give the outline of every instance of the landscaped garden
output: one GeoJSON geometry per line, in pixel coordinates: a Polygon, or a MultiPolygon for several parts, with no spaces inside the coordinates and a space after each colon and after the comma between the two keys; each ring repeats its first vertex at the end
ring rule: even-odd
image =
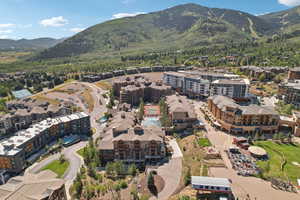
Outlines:
{"type": "Polygon", "coordinates": [[[69,162],[65,159],[62,157],[58,160],[55,160],[50,163],[43,168],[42,167],[42,171],[45,170],[50,170],[55,173],[57,174],[57,178],[62,178],[64,174],[68,168],[69,166],[69,162]]]}
{"type": "Polygon", "coordinates": [[[300,155],[299,157],[300,149],[299,145],[277,143],[269,141],[259,141],[254,144],[263,148],[267,151],[269,158],[267,161],[257,161],[258,166],[262,169],[262,176],[265,178],[279,178],[285,180],[289,180],[293,183],[296,184],[297,179],[300,178],[300,155]]]}

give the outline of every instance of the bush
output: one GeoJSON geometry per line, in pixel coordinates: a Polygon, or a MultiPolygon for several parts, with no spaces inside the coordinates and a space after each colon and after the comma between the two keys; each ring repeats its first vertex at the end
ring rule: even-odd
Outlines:
{"type": "Polygon", "coordinates": [[[127,185],[126,180],[125,182],[124,180],[120,182],[120,186],[122,189],[126,189],[128,187],[128,183],[127,185]]]}
{"type": "Polygon", "coordinates": [[[185,174],[184,178],[184,182],[185,186],[189,185],[191,182],[191,170],[189,167],[187,171],[185,174]]]}

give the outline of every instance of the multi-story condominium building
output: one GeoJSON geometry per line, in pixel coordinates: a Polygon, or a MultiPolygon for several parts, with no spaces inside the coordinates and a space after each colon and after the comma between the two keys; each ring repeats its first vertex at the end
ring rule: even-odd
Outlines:
{"type": "Polygon", "coordinates": [[[249,88],[250,84],[249,80],[245,79],[236,79],[235,75],[228,74],[228,75],[224,74],[201,72],[195,71],[193,75],[192,72],[165,72],[163,79],[164,84],[169,85],[178,92],[186,95],[190,97],[200,97],[205,98],[211,95],[225,95],[234,98],[247,98],[249,95],[249,88]]]}
{"type": "Polygon", "coordinates": [[[279,93],[282,97],[282,98],[286,104],[292,104],[297,107],[299,108],[300,106],[300,80],[295,80],[292,82],[286,82],[279,85],[279,93]]]}
{"type": "Polygon", "coordinates": [[[32,155],[40,150],[46,146],[46,145],[55,140],[66,135],[73,134],[85,134],[90,132],[90,118],[87,114],[83,113],[77,113],[69,115],[55,118],[49,118],[36,124],[32,125],[28,129],[19,131],[13,136],[9,138],[5,139],[0,142],[0,169],[10,172],[14,173],[18,173],[25,169],[28,163],[27,161],[32,155]]]}
{"type": "Polygon", "coordinates": [[[133,78],[127,77],[118,79],[114,81],[113,86],[114,94],[119,97],[120,103],[126,103],[134,106],[139,105],[140,101],[140,99],[142,99],[147,102],[158,102],[162,96],[163,97],[172,94],[173,92],[170,86],[163,85],[162,83],[158,81],[154,82],[151,81],[142,76],[136,76],[133,78]]]}
{"type": "Polygon", "coordinates": [[[69,114],[73,111],[70,109],[70,105],[65,104],[55,105],[44,101],[27,98],[29,99],[24,99],[16,101],[11,101],[7,103],[8,113],[0,115],[0,137],[10,133],[10,134],[15,132],[19,130],[28,128],[31,124],[36,123],[50,117],[51,118],[69,114]]]}
{"type": "Polygon", "coordinates": [[[184,96],[175,95],[171,95],[166,97],[166,102],[168,106],[169,117],[170,117],[174,131],[178,131],[195,128],[198,124],[197,117],[194,106],[190,103],[188,102],[189,100],[184,96]]]}
{"type": "Polygon", "coordinates": [[[99,149],[103,163],[114,161],[122,161],[127,164],[132,163],[139,165],[144,165],[148,163],[156,162],[160,160],[165,157],[164,133],[161,128],[157,127],[142,127],[137,124],[137,120],[135,114],[130,112],[120,112],[113,116],[113,117],[104,130],[104,136],[101,140],[99,144],[99,149]]]}
{"type": "Polygon", "coordinates": [[[300,67],[295,67],[297,68],[291,68],[289,71],[288,76],[288,80],[295,80],[300,79],[300,67]]]}
{"type": "Polygon", "coordinates": [[[240,71],[246,74],[253,79],[258,79],[262,74],[264,75],[266,80],[270,80],[276,76],[276,75],[280,73],[284,73],[287,72],[288,67],[267,67],[249,66],[242,66],[241,68],[240,66],[240,71]]]}
{"type": "Polygon", "coordinates": [[[0,196],[1,200],[60,200],[67,200],[65,185],[65,181],[61,179],[56,178],[57,174],[49,170],[45,170],[47,171],[42,171],[37,174],[26,173],[24,176],[19,176],[11,178],[8,182],[0,187],[0,196]]]}
{"type": "Polygon", "coordinates": [[[208,99],[208,108],[214,117],[216,121],[222,129],[232,133],[249,134],[253,134],[257,132],[264,133],[276,133],[278,129],[279,123],[279,116],[275,110],[270,107],[254,105],[242,106],[238,104],[232,99],[228,97],[222,96],[213,96],[208,99]]]}
{"type": "Polygon", "coordinates": [[[212,82],[211,87],[211,95],[218,95],[227,96],[231,98],[238,99],[248,98],[249,96],[249,91],[250,83],[248,79],[238,79],[228,80],[222,79],[224,80],[217,80],[212,82]]]}

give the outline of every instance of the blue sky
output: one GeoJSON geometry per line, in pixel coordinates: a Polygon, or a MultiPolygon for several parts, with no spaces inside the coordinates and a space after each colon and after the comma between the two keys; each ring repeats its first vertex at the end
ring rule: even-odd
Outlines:
{"type": "Polygon", "coordinates": [[[110,19],[123,16],[134,15],[138,13],[146,13],[160,10],[177,5],[187,3],[196,3],[204,6],[222,8],[228,8],[245,11],[254,14],[262,14],[286,9],[300,4],[300,0],[0,0],[0,38],[7,38],[18,39],[22,38],[53,37],[55,38],[68,37],[83,29],[110,19]]]}

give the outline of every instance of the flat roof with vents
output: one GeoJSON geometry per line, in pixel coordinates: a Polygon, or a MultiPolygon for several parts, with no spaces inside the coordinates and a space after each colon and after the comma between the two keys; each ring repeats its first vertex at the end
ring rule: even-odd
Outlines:
{"type": "Polygon", "coordinates": [[[198,176],[192,176],[192,178],[191,182],[193,186],[196,185],[196,186],[199,185],[209,186],[218,187],[231,188],[229,179],[223,178],[208,177],[198,176]]]}

